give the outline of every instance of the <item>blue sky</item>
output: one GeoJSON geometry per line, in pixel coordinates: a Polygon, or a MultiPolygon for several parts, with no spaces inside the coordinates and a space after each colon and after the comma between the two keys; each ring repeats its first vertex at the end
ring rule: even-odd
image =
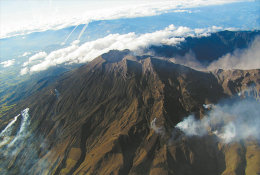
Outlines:
{"type": "Polygon", "coordinates": [[[199,7],[211,5],[226,4],[226,3],[239,2],[239,0],[162,0],[158,1],[152,0],[126,0],[122,1],[116,0],[101,0],[95,1],[89,0],[85,1],[81,0],[67,0],[63,1],[57,0],[14,0],[10,1],[4,0],[0,0],[1,22],[0,38],[36,31],[42,31],[50,29],[59,29],[75,25],[87,23],[94,20],[114,19],[125,18],[130,18],[148,16],[154,16],[160,14],[166,13],[174,9],[182,9],[194,7],[199,7]]]}

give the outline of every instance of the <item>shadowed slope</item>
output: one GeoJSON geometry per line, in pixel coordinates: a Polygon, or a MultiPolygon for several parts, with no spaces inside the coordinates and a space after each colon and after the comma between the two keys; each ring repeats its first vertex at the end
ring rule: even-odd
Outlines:
{"type": "MultiPolygon", "coordinates": [[[[232,145],[226,147],[217,142],[215,136],[209,136],[201,138],[183,138],[179,140],[172,140],[172,128],[186,116],[193,112],[197,118],[202,117],[204,112],[203,104],[214,103],[231,94],[224,84],[221,72],[211,73],[198,71],[164,60],[148,56],[138,57],[125,54],[126,52],[111,51],[110,53],[100,56],[87,65],[83,66],[60,77],[56,82],[23,101],[18,106],[17,111],[13,111],[9,114],[14,116],[19,110],[29,107],[31,119],[30,130],[35,141],[35,147],[38,157],[34,164],[27,167],[29,173],[72,174],[207,174],[215,174],[239,172],[244,172],[248,166],[244,162],[245,157],[248,157],[245,144],[233,148],[232,145]],[[238,162],[234,166],[230,164],[231,160],[230,155],[232,150],[242,149],[242,152],[237,151],[238,162]],[[46,146],[40,148],[41,142],[38,138],[44,138],[46,146]],[[46,167],[42,169],[42,162],[47,162],[46,167]]],[[[22,167],[27,162],[31,161],[30,151],[23,149],[19,154],[24,158],[17,161],[7,159],[13,167],[22,167]]],[[[253,164],[248,170],[252,172],[256,171],[253,164]]],[[[8,168],[8,172],[15,173],[15,169],[8,168]]],[[[254,77],[250,71],[248,77],[254,77]]],[[[258,85],[257,80],[251,79],[258,85]]],[[[251,152],[254,147],[250,147],[251,152]]]]}

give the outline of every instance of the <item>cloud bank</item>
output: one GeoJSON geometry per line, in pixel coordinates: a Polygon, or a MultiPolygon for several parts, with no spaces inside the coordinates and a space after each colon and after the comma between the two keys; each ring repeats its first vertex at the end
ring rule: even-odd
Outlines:
{"type": "Polygon", "coordinates": [[[98,39],[94,41],[87,42],[79,46],[79,40],[74,41],[70,46],[60,49],[53,51],[46,55],[46,53],[38,53],[29,58],[28,62],[24,63],[24,67],[21,71],[22,75],[28,73],[36,72],[45,70],[52,66],[55,66],[61,64],[84,63],[92,60],[98,56],[111,50],[117,49],[118,50],[130,49],[131,50],[139,53],[146,48],[152,45],[159,45],[164,44],[171,45],[175,45],[185,40],[184,36],[185,37],[190,36],[204,36],[216,31],[216,27],[214,26],[210,28],[202,29],[197,29],[193,30],[187,27],[181,26],[177,28],[173,25],[169,25],[169,26],[162,30],[156,31],[155,32],[138,35],[132,32],[127,34],[111,34],[103,38],[98,39]],[[37,60],[41,62],[35,64],[30,60],[37,60]]]}
{"type": "Polygon", "coordinates": [[[103,20],[125,18],[131,18],[158,15],[164,13],[172,12],[181,13],[186,12],[190,13],[191,11],[184,9],[188,8],[222,4],[243,1],[241,0],[193,0],[173,1],[163,0],[159,1],[151,0],[146,0],[138,1],[140,0],[112,1],[100,1],[96,2],[92,1],[48,1],[27,1],[27,2],[16,0],[12,0],[13,4],[7,1],[1,1],[0,7],[1,6],[6,8],[1,8],[0,38],[4,38],[19,35],[49,30],[56,30],[71,26],[76,26],[80,24],[85,24],[95,20],[103,20]]]}
{"type": "Polygon", "coordinates": [[[259,130],[260,124],[260,105],[259,101],[246,99],[242,100],[238,100],[234,102],[221,105],[220,104],[213,107],[211,111],[201,120],[196,120],[192,114],[186,118],[175,126],[183,132],[188,136],[203,136],[209,134],[213,134],[217,136],[222,142],[227,143],[234,142],[251,138],[254,139],[260,140],[259,130]]]}

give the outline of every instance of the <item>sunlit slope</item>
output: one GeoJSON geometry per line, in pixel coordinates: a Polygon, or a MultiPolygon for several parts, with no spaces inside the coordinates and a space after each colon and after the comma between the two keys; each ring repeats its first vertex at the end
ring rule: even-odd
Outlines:
{"type": "MultiPolygon", "coordinates": [[[[15,109],[9,113],[10,121],[24,109],[29,108],[30,123],[26,129],[31,135],[23,140],[27,143],[11,156],[5,154],[1,150],[1,156],[8,166],[2,167],[1,171],[13,174],[20,172],[32,174],[162,174],[259,174],[259,142],[253,139],[227,144],[220,141],[213,133],[202,137],[189,137],[177,132],[177,135],[173,135],[174,126],[183,120],[183,118],[193,113],[197,119],[202,118],[207,110],[202,104],[214,104],[224,98],[234,95],[240,98],[237,93],[245,90],[254,85],[254,90],[259,91],[260,70],[244,71],[235,71],[201,72],[161,59],[150,56],[134,56],[127,50],[121,52],[117,51],[112,51],[97,58],[88,64],[65,74],[56,81],[19,103],[15,109]]],[[[260,97],[258,93],[254,97],[260,97]]],[[[6,128],[3,124],[0,128],[6,128]]],[[[0,149],[5,150],[6,146],[0,149]]]]}

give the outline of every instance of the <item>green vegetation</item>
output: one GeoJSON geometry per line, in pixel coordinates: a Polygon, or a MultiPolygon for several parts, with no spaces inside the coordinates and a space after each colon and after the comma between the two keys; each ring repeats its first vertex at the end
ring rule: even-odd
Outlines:
{"type": "Polygon", "coordinates": [[[21,83],[28,79],[29,76],[16,76],[19,75],[19,70],[15,68],[8,68],[10,69],[6,69],[0,70],[0,118],[7,114],[7,110],[8,111],[13,108],[16,104],[12,101],[12,97],[14,96],[15,92],[14,93],[14,87],[18,86],[21,83]],[[13,90],[11,90],[12,88],[13,90]]]}
{"type": "Polygon", "coordinates": [[[0,118],[6,114],[6,112],[16,106],[16,104],[8,105],[6,104],[8,103],[5,103],[1,105],[0,108],[0,118]]]}

